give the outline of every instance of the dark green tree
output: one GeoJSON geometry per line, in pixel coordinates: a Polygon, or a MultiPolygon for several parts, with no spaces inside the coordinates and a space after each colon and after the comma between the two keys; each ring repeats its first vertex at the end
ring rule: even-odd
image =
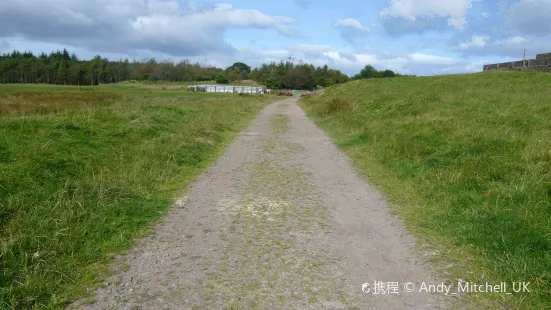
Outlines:
{"type": "Polygon", "coordinates": [[[239,77],[239,78],[243,80],[248,78],[248,76],[251,71],[251,67],[246,64],[242,62],[236,62],[231,66],[226,69],[227,72],[232,71],[236,73],[239,77]]]}
{"type": "Polygon", "coordinates": [[[359,74],[361,78],[365,79],[368,78],[375,78],[379,76],[378,72],[374,67],[370,65],[366,65],[360,72],[359,74]]]}
{"type": "Polygon", "coordinates": [[[215,79],[216,83],[221,84],[228,84],[229,82],[228,76],[223,73],[219,73],[221,74],[216,75],[215,79]]]}
{"type": "Polygon", "coordinates": [[[394,73],[392,70],[385,70],[379,73],[380,77],[384,78],[386,77],[391,78],[396,77],[395,71],[394,73]]]}
{"type": "Polygon", "coordinates": [[[273,89],[310,89],[319,85],[324,87],[348,81],[349,77],[337,70],[330,69],[326,66],[317,69],[313,66],[291,58],[286,61],[263,64],[253,70],[246,63],[236,62],[225,70],[212,66],[193,63],[186,59],[176,63],[170,58],[160,62],[153,58],[139,61],[126,59],[115,61],[111,61],[98,55],[89,60],[81,60],[75,55],[65,49],[61,51],[55,51],[49,54],[43,53],[36,55],[30,52],[20,52],[15,50],[9,53],[0,54],[0,83],[40,83],[82,85],[95,85],[107,83],[116,83],[129,80],[137,80],[154,81],[158,80],[175,81],[217,81],[223,83],[231,81],[249,78],[273,89]]]}
{"type": "Polygon", "coordinates": [[[56,84],[66,84],[67,76],[67,72],[68,70],[64,60],[62,60],[58,68],[56,78],[56,84]]]}
{"type": "Polygon", "coordinates": [[[263,64],[259,67],[252,70],[249,75],[249,78],[272,89],[306,89],[310,90],[319,86],[325,87],[340,83],[344,83],[348,81],[349,77],[338,70],[330,69],[326,66],[316,68],[312,65],[290,58],[285,62],[263,64]]]}

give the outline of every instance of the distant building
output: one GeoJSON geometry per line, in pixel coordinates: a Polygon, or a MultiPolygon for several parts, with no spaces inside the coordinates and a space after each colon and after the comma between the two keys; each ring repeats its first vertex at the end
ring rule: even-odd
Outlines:
{"type": "Polygon", "coordinates": [[[221,85],[194,85],[188,87],[189,90],[194,91],[208,92],[215,93],[213,92],[220,93],[241,93],[258,94],[262,94],[266,92],[266,87],[262,86],[243,86],[221,85]]]}
{"type": "Polygon", "coordinates": [[[551,53],[546,53],[544,54],[538,54],[535,59],[530,59],[510,62],[484,65],[483,71],[500,70],[536,70],[551,71],[551,53]]]}

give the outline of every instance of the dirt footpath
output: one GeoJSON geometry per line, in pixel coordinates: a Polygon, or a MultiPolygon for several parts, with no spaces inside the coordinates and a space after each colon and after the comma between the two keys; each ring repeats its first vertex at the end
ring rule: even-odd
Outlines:
{"type": "Polygon", "coordinates": [[[267,107],[212,166],[190,187],[185,196],[180,198],[153,235],[138,242],[135,248],[125,256],[126,266],[101,287],[91,298],[74,303],[73,307],[91,309],[353,309],[447,309],[450,297],[417,291],[422,282],[433,284],[439,283],[413,253],[414,240],[397,219],[389,214],[386,202],[375,190],[355,174],[344,154],[335,147],[326,135],[309,120],[293,98],[275,103],[267,107]],[[404,286],[409,281],[407,289],[415,288],[410,294],[404,286]]]}

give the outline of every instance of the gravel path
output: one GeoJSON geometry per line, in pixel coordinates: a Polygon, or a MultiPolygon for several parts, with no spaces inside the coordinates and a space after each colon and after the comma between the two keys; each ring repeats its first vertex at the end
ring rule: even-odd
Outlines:
{"type": "Polygon", "coordinates": [[[431,273],[413,253],[415,240],[408,234],[399,220],[389,214],[386,202],[379,193],[357,176],[345,156],[334,146],[326,135],[309,120],[293,98],[269,105],[213,165],[189,188],[185,196],[178,199],[166,218],[158,225],[154,234],[138,242],[135,248],[124,257],[126,266],[120,270],[91,297],[73,304],[72,308],[97,309],[353,309],[448,309],[447,296],[418,292],[421,282],[438,283],[431,273]],[[414,293],[406,293],[403,284],[412,281],[417,287],[414,293]],[[384,290],[378,290],[375,281],[383,281],[384,290]]]}

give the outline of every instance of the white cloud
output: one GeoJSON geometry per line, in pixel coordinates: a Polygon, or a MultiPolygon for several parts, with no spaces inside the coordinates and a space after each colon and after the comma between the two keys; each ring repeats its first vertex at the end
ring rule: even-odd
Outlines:
{"type": "Polygon", "coordinates": [[[316,45],[304,44],[300,44],[295,46],[293,46],[289,48],[300,53],[304,55],[309,55],[309,56],[313,55],[317,56],[334,49],[329,46],[325,45],[316,45]]]}
{"type": "Polygon", "coordinates": [[[8,52],[10,50],[11,46],[12,45],[7,42],[9,41],[1,40],[0,41],[0,53],[8,52]]]}
{"type": "Polygon", "coordinates": [[[171,1],[167,1],[149,0],[147,7],[148,10],[151,15],[173,15],[178,13],[180,8],[179,3],[177,2],[171,1]]]}
{"type": "Polygon", "coordinates": [[[353,28],[360,31],[368,32],[371,30],[370,29],[362,25],[358,20],[351,18],[347,18],[345,19],[338,19],[334,24],[335,27],[348,27],[353,28]]]}
{"type": "Polygon", "coordinates": [[[273,29],[285,36],[291,36],[295,33],[291,27],[295,20],[289,17],[268,15],[257,10],[234,8],[230,4],[202,5],[193,4],[182,5],[177,1],[149,0],[91,0],[87,1],[67,0],[0,0],[0,37],[11,37],[16,36],[31,40],[76,46],[104,52],[127,52],[141,49],[154,51],[181,56],[191,56],[223,51],[232,53],[233,47],[224,41],[224,30],[232,28],[246,28],[273,29]]]}
{"type": "Polygon", "coordinates": [[[426,17],[431,18],[438,17],[447,18],[449,25],[457,29],[463,29],[467,23],[466,18],[467,11],[471,8],[473,2],[477,2],[481,0],[393,0],[388,8],[383,9],[380,13],[382,17],[391,16],[399,16],[409,20],[415,21],[419,17],[426,17]]]}
{"type": "MultiPolygon", "coordinates": [[[[407,57],[383,57],[380,55],[356,51],[346,48],[338,49],[323,45],[297,45],[293,46],[288,46],[287,49],[277,50],[261,50],[239,49],[239,53],[240,59],[246,59],[247,65],[256,66],[267,62],[284,60],[285,61],[290,58],[320,67],[326,65],[332,68],[339,69],[348,74],[355,74],[361,70],[364,66],[370,64],[381,70],[389,69],[398,72],[407,74],[412,73],[404,66],[413,62],[407,57]]],[[[228,59],[227,63],[234,61],[228,59]]]]}
{"type": "MultiPolygon", "coordinates": [[[[551,44],[551,38],[545,38],[534,36],[511,36],[513,37],[503,38],[491,41],[485,41],[485,46],[477,48],[459,49],[459,50],[464,56],[481,55],[492,55],[495,57],[507,57],[512,60],[517,59],[522,59],[524,53],[524,49],[527,49],[527,58],[535,57],[536,54],[549,52],[551,44]]],[[[500,59],[501,60],[489,61],[492,62],[508,61],[506,59],[500,59]]]]}
{"type": "Polygon", "coordinates": [[[249,65],[256,66],[264,62],[284,60],[284,61],[290,57],[318,66],[329,65],[330,67],[339,69],[348,74],[352,75],[357,73],[366,65],[371,65],[380,70],[392,70],[399,73],[406,74],[440,74],[444,72],[452,73],[469,71],[470,72],[480,71],[482,67],[482,63],[423,53],[414,53],[407,55],[384,55],[379,53],[362,51],[345,48],[340,49],[322,45],[296,45],[287,47],[285,50],[242,50],[240,56],[246,58],[249,65]]]}
{"type": "Polygon", "coordinates": [[[278,50],[268,50],[264,51],[261,53],[266,61],[269,60],[281,60],[285,58],[290,57],[290,53],[288,50],[280,49],[278,50]]]}
{"type": "Polygon", "coordinates": [[[464,42],[460,44],[459,43],[459,48],[462,49],[477,48],[481,48],[485,46],[490,38],[487,36],[472,36],[471,40],[468,42],[464,42]]]}
{"type": "Polygon", "coordinates": [[[507,19],[508,23],[511,25],[517,30],[524,34],[540,36],[548,36],[551,32],[551,0],[522,0],[511,5],[508,12],[507,19]]]}
{"type": "Polygon", "coordinates": [[[202,32],[211,29],[223,29],[235,27],[266,28],[273,28],[284,34],[291,35],[292,31],[287,25],[295,21],[293,19],[285,17],[272,17],[255,10],[241,9],[232,9],[231,5],[226,5],[218,4],[214,10],[210,11],[199,12],[183,16],[179,15],[158,14],[145,16],[139,16],[135,20],[130,22],[134,29],[142,34],[151,34],[150,39],[161,36],[177,40],[182,37],[184,28],[188,32],[202,32]]]}
{"type": "Polygon", "coordinates": [[[327,52],[323,52],[322,55],[327,57],[335,61],[348,64],[352,63],[352,61],[346,58],[342,57],[338,51],[325,51],[327,52]]]}
{"type": "Polygon", "coordinates": [[[231,4],[221,3],[219,4],[215,4],[215,8],[214,11],[229,11],[233,10],[233,6],[231,4]]]}
{"type": "Polygon", "coordinates": [[[369,28],[361,24],[361,22],[355,19],[351,18],[347,18],[343,19],[338,19],[333,25],[339,32],[342,37],[350,43],[355,45],[358,41],[356,39],[364,37],[371,31],[369,28]]]}
{"type": "Polygon", "coordinates": [[[478,72],[483,71],[483,66],[488,62],[484,61],[472,61],[468,63],[462,68],[466,71],[470,73],[478,72]]]}
{"type": "Polygon", "coordinates": [[[515,46],[516,45],[520,45],[524,43],[527,43],[529,40],[523,37],[519,36],[514,36],[516,37],[513,37],[505,39],[495,41],[494,44],[499,45],[511,45],[515,46]]]}
{"type": "Polygon", "coordinates": [[[407,73],[407,70],[403,67],[408,61],[408,59],[404,57],[382,58],[375,54],[363,53],[351,53],[344,51],[334,50],[332,51],[325,52],[321,54],[331,60],[334,65],[343,68],[359,70],[368,64],[380,69],[387,69],[407,73]]]}
{"type": "MultiPolygon", "coordinates": [[[[227,3],[171,0],[0,0],[0,50],[6,51],[28,45],[34,51],[50,51],[60,46],[79,53],[86,51],[103,55],[129,55],[138,59],[143,55],[159,58],[167,56],[185,57],[202,62],[226,66],[236,61],[243,61],[253,66],[266,62],[284,60],[293,57],[315,65],[327,65],[355,73],[368,63],[380,70],[389,69],[403,73],[444,72],[442,67],[454,72],[476,69],[478,65],[470,62],[470,56],[489,54],[521,59],[524,47],[528,49],[529,56],[548,51],[551,41],[551,0],[510,0],[514,5],[505,7],[510,25],[495,24],[500,14],[485,7],[469,13],[470,6],[478,0],[393,0],[379,13],[383,17],[396,16],[375,21],[350,18],[337,19],[336,12],[331,16],[333,31],[328,31],[327,40],[297,45],[292,41],[279,41],[273,34],[296,37],[295,20],[287,16],[275,16],[261,10],[237,7],[227,3]],[[328,46],[320,42],[334,42],[335,38],[328,38],[337,31],[352,48],[339,48],[335,45],[328,46]],[[264,33],[252,32],[251,37],[245,32],[226,32],[235,28],[269,29],[273,33],[263,38],[264,33]],[[441,27],[444,22],[457,29],[465,28],[468,15],[470,23],[466,33],[452,32],[441,27]],[[393,31],[405,35],[399,42],[387,37],[393,31]],[[240,35],[243,46],[235,48],[230,38],[240,35]],[[451,51],[462,56],[455,59],[444,51],[451,51]],[[453,34],[449,40],[442,39],[444,34],[453,34]],[[479,34],[491,34],[492,40],[479,34]],[[506,39],[502,33],[507,33],[512,36],[506,39]],[[26,44],[19,43],[11,38],[17,38],[26,44]],[[251,46],[265,47],[257,49],[251,46]]],[[[293,0],[303,7],[316,2],[308,0],[293,0]]],[[[306,16],[300,16],[302,25],[315,21],[306,16]]],[[[262,8],[263,2],[258,2],[257,6],[262,8]]],[[[312,5],[313,14],[317,8],[312,5]]]]}
{"type": "Polygon", "coordinates": [[[368,65],[366,64],[371,64],[381,69],[388,69],[407,73],[404,67],[407,63],[408,59],[404,57],[380,58],[376,55],[372,54],[360,54],[356,55],[357,61],[363,66],[368,65]]]}
{"type": "Polygon", "coordinates": [[[425,54],[419,53],[414,53],[410,55],[409,56],[413,62],[417,64],[438,65],[447,65],[454,64],[458,62],[456,59],[434,55],[425,54]]]}

